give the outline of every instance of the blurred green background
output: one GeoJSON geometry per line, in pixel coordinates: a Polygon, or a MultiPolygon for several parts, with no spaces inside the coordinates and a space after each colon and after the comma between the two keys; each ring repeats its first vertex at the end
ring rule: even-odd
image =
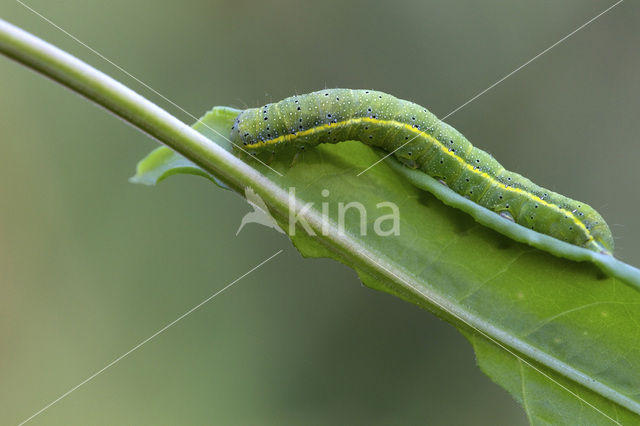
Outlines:
{"type": "MultiPolygon", "coordinates": [[[[0,424],[17,424],[150,335],[281,248],[284,253],[33,420],[33,424],[479,424],[526,424],[526,416],[512,398],[477,370],[472,349],[453,327],[407,303],[362,287],[353,271],[331,260],[303,260],[285,237],[259,225],[249,225],[236,237],[241,217],[251,209],[241,198],[196,177],[177,177],[152,189],[127,183],[137,161],[156,145],[151,140],[81,98],[5,59],[0,57],[0,424]]],[[[336,1],[312,2],[69,0],[28,0],[29,5],[198,117],[215,104],[245,108],[325,87],[375,88],[418,103],[443,116],[612,4],[608,1],[336,1]]],[[[506,166],[553,190],[590,203],[611,223],[620,259],[640,265],[639,180],[640,34],[638,27],[639,5],[628,0],[447,120],[477,145],[492,153],[506,166]]],[[[0,3],[0,15],[107,72],[188,122],[193,121],[14,1],[0,3]]]]}

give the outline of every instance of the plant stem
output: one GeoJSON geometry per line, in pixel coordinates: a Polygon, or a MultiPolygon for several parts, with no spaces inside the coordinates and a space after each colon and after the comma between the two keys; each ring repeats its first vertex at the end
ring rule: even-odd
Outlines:
{"type": "Polygon", "coordinates": [[[159,107],[112,78],[56,47],[7,22],[0,19],[0,52],[78,93],[106,109],[127,122],[195,162],[209,172],[231,184],[259,179],[259,175],[252,169],[229,153],[190,127],[159,107]]]}

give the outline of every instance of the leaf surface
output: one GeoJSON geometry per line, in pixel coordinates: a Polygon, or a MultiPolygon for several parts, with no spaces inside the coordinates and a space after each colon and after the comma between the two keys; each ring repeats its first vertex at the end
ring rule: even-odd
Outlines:
{"type": "MultiPolygon", "coordinates": [[[[330,257],[354,268],[366,285],[402,298],[427,309],[455,325],[473,345],[480,368],[521,402],[532,424],[640,424],[640,293],[627,284],[636,272],[627,265],[614,265],[606,276],[594,263],[568,260],[513,240],[478,223],[467,213],[444,204],[432,194],[417,187],[414,178],[388,161],[380,163],[362,175],[358,174],[380,159],[379,153],[357,142],[345,142],[335,145],[324,145],[301,153],[295,158],[277,158],[267,167],[241,153],[242,158],[291,195],[289,202],[275,201],[266,194],[261,194],[273,217],[288,234],[299,251],[307,257],[330,257]],[[391,204],[399,210],[399,235],[381,235],[393,229],[391,204]],[[304,215],[289,215],[292,207],[298,213],[303,206],[307,209],[304,215]],[[322,219],[305,223],[305,216],[322,219]],[[315,235],[304,232],[308,227],[315,235]]],[[[214,178],[168,148],[161,147],[140,162],[134,182],[153,184],[174,173],[189,173],[214,178]]],[[[213,141],[230,150],[230,143],[222,137],[239,111],[227,108],[214,108],[194,126],[213,141]]]]}

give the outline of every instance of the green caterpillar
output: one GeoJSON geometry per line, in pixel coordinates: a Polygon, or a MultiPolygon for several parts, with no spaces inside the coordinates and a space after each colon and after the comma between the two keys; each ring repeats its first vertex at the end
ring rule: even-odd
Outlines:
{"type": "Polygon", "coordinates": [[[613,251],[613,238],[607,224],[595,210],[587,205],[540,187],[518,174],[506,170],[489,154],[475,147],[459,132],[419,105],[373,90],[329,89],[292,97],[257,108],[244,110],[237,117],[231,131],[231,142],[254,155],[280,153],[284,151],[295,152],[323,143],[337,143],[350,140],[355,140],[391,153],[406,166],[419,170],[441,181],[454,191],[518,224],[569,243],[607,254],[613,251]]]}

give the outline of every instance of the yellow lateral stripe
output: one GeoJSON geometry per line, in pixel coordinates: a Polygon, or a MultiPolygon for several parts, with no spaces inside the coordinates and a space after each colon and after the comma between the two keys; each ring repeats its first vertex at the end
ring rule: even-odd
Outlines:
{"type": "Polygon", "coordinates": [[[291,141],[298,138],[315,134],[330,128],[341,127],[345,127],[352,124],[367,123],[389,125],[404,128],[417,135],[422,136],[430,142],[435,144],[443,152],[449,155],[455,159],[468,170],[489,180],[490,184],[495,187],[504,186],[505,190],[517,193],[525,196],[533,201],[537,202],[565,215],[573,221],[575,225],[582,229],[588,238],[587,242],[593,241],[594,239],[590,232],[582,222],[570,211],[548,202],[535,195],[520,188],[505,185],[498,181],[492,176],[484,172],[469,164],[462,158],[449,149],[437,139],[431,135],[408,124],[393,120],[382,120],[369,117],[362,117],[360,118],[353,118],[338,122],[325,124],[307,129],[296,133],[283,135],[276,138],[247,145],[249,147],[262,146],[291,141]]]}

